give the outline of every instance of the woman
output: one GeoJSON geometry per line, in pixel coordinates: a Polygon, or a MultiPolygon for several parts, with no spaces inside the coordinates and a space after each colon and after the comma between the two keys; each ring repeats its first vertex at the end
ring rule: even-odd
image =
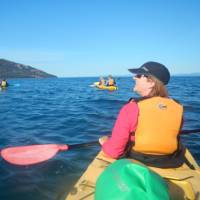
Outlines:
{"type": "Polygon", "coordinates": [[[109,75],[108,78],[106,85],[109,86],[115,86],[116,84],[116,83],[113,77],[111,76],[113,75],[109,75]]]}
{"type": "Polygon", "coordinates": [[[138,93],[142,98],[138,100],[131,99],[127,104],[123,106],[118,116],[112,132],[112,136],[109,138],[105,136],[99,139],[100,144],[102,145],[102,149],[105,155],[116,159],[124,156],[131,141],[134,143],[129,151],[129,156],[147,164],[160,167],[174,167],[179,166],[184,162],[180,158],[180,152],[177,156],[178,144],[178,135],[181,129],[183,113],[183,106],[178,103],[174,100],[169,98],[167,90],[165,86],[168,84],[170,78],[170,74],[167,68],[162,64],[155,62],[147,62],[137,69],[130,69],[128,70],[136,75],[133,78],[135,81],[134,91],[138,93]],[[177,157],[177,161],[174,161],[173,157],[177,157]]]}
{"type": "Polygon", "coordinates": [[[102,77],[100,77],[99,80],[99,85],[104,86],[106,82],[104,78],[102,77]]]}
{"type": "Polygon", "coordinates": [[[8,82],[4,79],[1,81],[0,87],[5,88],[9,86],[8,82]]]}

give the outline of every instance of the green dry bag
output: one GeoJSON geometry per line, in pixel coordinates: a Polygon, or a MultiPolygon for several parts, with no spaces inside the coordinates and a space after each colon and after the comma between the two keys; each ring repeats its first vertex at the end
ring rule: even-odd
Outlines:
{"type": "Polygon", "coordinates": [[[107,167],[103,172],[98,178],[96,183],[95,194],[95,200],[168,200],[170,199],[168,191],[168,187],[166,183],[162,177],[151,170],[145,166],[135,163],[127,159],[122,159],[116,161],[107,167]]]}

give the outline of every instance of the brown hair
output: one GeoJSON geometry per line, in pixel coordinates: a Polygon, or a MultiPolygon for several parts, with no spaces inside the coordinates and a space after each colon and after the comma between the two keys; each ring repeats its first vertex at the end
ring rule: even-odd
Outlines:
{"type": "Polygon", "coordinates": [[[166,86],[159,80],[153,76],[149,75],[151,76],[148,76],[148,79],[152,80],[155,84],[155,85],[152,89],[152,90],[149,95],[151,97],[157,96],[164,97],[168,97],[168,92],[166,86]]]}

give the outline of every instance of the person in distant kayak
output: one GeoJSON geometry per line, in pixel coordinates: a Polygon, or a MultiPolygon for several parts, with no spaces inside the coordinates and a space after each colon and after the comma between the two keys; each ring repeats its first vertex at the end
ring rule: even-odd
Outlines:
{"type": "Polygon", "coordinates": [[[127,155],[130,157],[140,161],[150,166],[163,167],[176,167],[181,166],[184,162],[183,149],[179,148],[179,134],[182,126],[183,110],[183,106],[173,99],[169,98],[166,86],[170,79],[170,74],[168,69],[164,65],[157,62],[148,62],[143,64],[140,68],[128,70],[136,75],[133,78],[135,82],[134,91],[142,97],[138,99],[131,98],[127,104],[122,107],[116,121],[110,139],[106,135],[98,140],[102,146],[102,150],[106,156],[108,156],[117,159],[127,155]]]}
{"type": "Polygon", "coordinates": [[[105,86],[106,82],[104,78],[102,77],[100,77],[99,80],[99,85],[103,86],[104,84],[105,86]]]}
{"type": "Polygon", "coordinates": [[[8,82],[4,79],[1,81],[0,87],[1,85],[1,88],[4,88],[9,86],[8,82]]]}
{"type": "Polygon", "coordinates": [[[116,84],[116,83],[113,77],[111,76],[113,75],[109,75],[108,78],[106,85],[109,86],[115,86],[116,84]]]}

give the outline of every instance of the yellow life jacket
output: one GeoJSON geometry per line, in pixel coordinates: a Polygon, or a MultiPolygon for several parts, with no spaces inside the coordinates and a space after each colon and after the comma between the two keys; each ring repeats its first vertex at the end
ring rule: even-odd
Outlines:
{"type": "Polygon", "coordinates": [[[177,137],[179,133],[182,121],[183,111],[183,106],[179,104],[172,99],[160,97],[151,97],[153,98],[146,99],[138,102],[139,110],[138,123],[137,128],[135,134],[135,145],[133,146],[133,150],[139,152],[147,154],[151,154],[160,155],[170,154],[176,151],[178,145],[177,137]]]}
{"type": "Polygon", "coordinates": [[[1,87],[6,87],[7,86],[7,82],[6,81],[2,81],[1,83],[1,87]]]}
{"type": "Polygon", "coordinates": [[[106,80],[102,79],[99,81],[99,85],[105,85],[105,81],[106,80]]]}
{"type": "Polygon", "coordinates": [[[115,84],[115,83],[113,79],[109,79],[108,84],[110,86],[116,85],[115,84]]]}

